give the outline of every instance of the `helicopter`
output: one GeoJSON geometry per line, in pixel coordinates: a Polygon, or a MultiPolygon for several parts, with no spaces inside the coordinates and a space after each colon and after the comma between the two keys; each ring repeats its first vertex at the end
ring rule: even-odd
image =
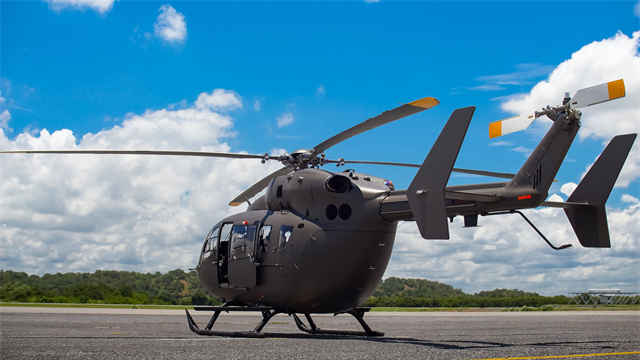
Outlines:
{"type": "Polygon", "coordinates": [[[327,159],[324,151],[354,136],[438,105],[438,99],[428,97],[407,103],[358,124],[308,149],[301,149],[277,156],[196,151],[112,150],[13,150],[0,153],[111,154],[197,156],[277,161],[284,166],[257,182],[229,202],[230,206],[248,205],[246,211],[232,215],[216,223],[205,237],[195,269],[202,284],[210,293],[224,301],[223,306],[195,306],[194,311],[214,311],[209,323],[201,330],[186,309],[187,322],[191,331],[199,335],[243,337],[264,337],[263,329],[274,315],[283,314],[291,315],[299,329],[310,334],[335,334],[365,336],[384,336],[382,332],[372,330],[364,320],[364,314],[371,309],[359,306],[369,298],[385,272],[392,252],[398,221],[415,221],[423,239],[449,239],[449,223],[457,216],[463,217],[465,227],[477,227],[479,216],[519,214],[553,250],[564,250],[572,245],[554,246],[520,210],[542,206],[563,208],[582,247],[606,248],[611,246],[605,207],[606,202],[637,135],[633,134],[620,135],[613,138],[566,202],[546,201],[549,189],[581,125],[582,108],[621,98],[626,95],[623,79],[579,90],[572,98],[566,93],[561,105],[493,122],[489,126],[489,137],[494,138],[526,129],[534,120],[546,116],[553,124],[516,174],[454,168],[456,160],[475,110],[474,106],[457,109],[451,115],[422,164],[327,159]],[[387,165],[419,168],[408,189],[395,189],[392,181],[353,170],[329,171],[323,168],[332,163],[339,168],[351,164],[387,165]],[[262,321],[251,331],[232,332],[212,329],[221,313],[252,311],[262,313],[262,321]],[[319,329],[310,314],[353,315],[365,331],[319,329]],[[457,172],[506,179],[501,182],[446,186],[452,172],[457,172]],[[265,194],[252,201],[264,189],[265,194]],[[298,315],[305,315],[306,325],[298,315]]]}

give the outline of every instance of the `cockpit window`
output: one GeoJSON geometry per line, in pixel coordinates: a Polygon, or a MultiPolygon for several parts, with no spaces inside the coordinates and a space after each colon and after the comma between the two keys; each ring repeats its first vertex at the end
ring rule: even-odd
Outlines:
{"type": "Polygon", "coordinates": [[[215,250],[217,248],[218,234],[218,227],[214,227],[207,236],[204,243],[202,253],[207,252],[215,250]]]}
{"type": "Polygon", "coordinates": [[[280,234],[278,247],[279,251],[284,251],[286,248],[291,236],[293,228],[293,226],[283,225],[280,230],[280,234]]]}
{"type": "Polygon", "coordinates": [[[272,227],[271,225],[266,225],[261,228],[259,233],[258,242],[258,252],[268,252],[271,239],[270,239],[272,227]]]}
{"type": "Polygon", "coordinates": [[[253,225],[239,225],[233,227],[231,234],[231,255],[230,260],[235,260],[239,259],[253,256],[254,243],[257,227],[253,225]]]}
{"type": "Polygon", "coordinates": [[[232,224],[228,223],[223,225],[220,234],[220,241],[229,241],[230,232],[232,227],[232,224]]]}

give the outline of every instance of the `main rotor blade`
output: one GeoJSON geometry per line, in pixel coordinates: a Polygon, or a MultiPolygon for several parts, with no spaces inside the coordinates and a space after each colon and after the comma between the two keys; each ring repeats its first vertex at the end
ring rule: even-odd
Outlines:
{"type": "Polygon", "coordinates": [[[440,102],[436,99],[432,97],[426,97],[384,112],[378,116],[368,119],[361,123],[334,136],[315,146],[313,149],[316,155],[322,153],[329,148],[341,142],[354,136],[378,127],[413,114],[415,114],[438,105],[440,102]]]}
{"type": "Polygon", "coordinates": [[[237,206],[243,203],[254,196],[267,187],[271,180],[279,176],[285,175],[294,170],[288,167],[285,167],[272,173],[266,177],[256,183],[243,192],[234,199],[228,204],[231,206],[237,206]]]}
{"type": "MultiPolygon", "coordinates": [[[[492,172],[488,171],[476,170],[457,168],[453,168],[453,172],[484,176],[499,178],[512,179],[516,174],[504,173],[492,172]]],[[[365,161],[356,161],[347,160],[343,161],[346,164],[359,164],[382,165],[393,166],[406,167],[419,168],[422,166],[419,164],[399,163],[391,162],[365,161]]],[[[329,163],[337,163],[340,161],[329,160],[329,163]]]]}
{"type": "MultiPolygon", "coordinates": [[[[235,153],[225,153],[201,151],[164,150],[86,150],[16,150],[0,151],[0,153],[30,153],[53,154],[105,154],[128,155],[160,155],[183,156],[214,157],[244,159],[264,159],[264,155],[245,154],[235,153]]],[[[277,158],[273,158],[269,160],[277,160],[277,158]]]]}

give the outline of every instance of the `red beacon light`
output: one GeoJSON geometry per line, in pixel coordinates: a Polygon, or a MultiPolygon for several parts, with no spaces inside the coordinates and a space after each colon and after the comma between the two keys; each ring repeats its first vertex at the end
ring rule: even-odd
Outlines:
{"type": "Polygon", "coordinates": [[[248,221],[244,221],[243,224],[244,225],[248,225],[248,221]]]}

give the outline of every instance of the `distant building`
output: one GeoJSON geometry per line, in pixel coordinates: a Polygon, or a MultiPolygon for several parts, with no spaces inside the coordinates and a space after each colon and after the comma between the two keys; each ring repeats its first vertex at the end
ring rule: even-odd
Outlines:
{"type": "Polygon", "coordinates": [[[640,303],[640,293],[621,292],[621,289],[589,289],[588,292],[574,293],[569,293],[569,297],[571,297],[569,304],[575,303],[577,305],[582,304],[586,305],[591,304],[615,304],[619,305],[640,303]]]}

